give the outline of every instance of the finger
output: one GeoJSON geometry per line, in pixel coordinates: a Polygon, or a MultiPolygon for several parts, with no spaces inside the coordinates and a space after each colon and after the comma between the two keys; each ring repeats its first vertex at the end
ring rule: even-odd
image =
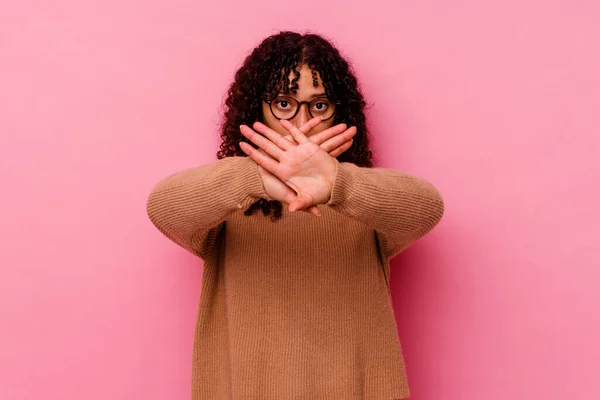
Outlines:
{"type": "Polygon", "coordinates": [[[286,139],[291,141],[291,142],[296,144],[296,142],[294,140],[292,135],[290,134],[287,135],[283,137],[286,138],[286,139]]]}
{"type": "MultiPolygon", "coordinates": [[[[321,216],[321,213],[319,209],[316,205],[307,208],[301,209],[296,208],[294,211],[302,211],[317,216],[321,216]]],[[[297,195],[293,190],[289,190],[291,191],[286,195],[282,201],[287,204],[288,204],[288,206],[293,203],[297,200],[297,195]]]]}
{"type": "Polygon", "coordinates": [[[240,147],[245,154],[246,154],[259,165],[269,172],[274,173],[274,172],[279,164],[278,162],[267,155],[262,153],[256,149],[255,149],[249,144],[245,142],[240,142],[240,147]]]}
{"type": "Polygon", "coordinates": [[[337,157],[343,153],[351,147],[353,143],[353,141],[352,139],[350,140],[339,147],[328,153],[333,157],[337,157]]]}
{"type": "MultiPolygon", "coordinates": [[[[308,133],[313,126],[309,125],[308,124],[313,120],[309,121],[299,128],[299,129],[305,133],[308,133]]],[[[295,145],[299,144],[294,140],[294,137],[290,134],[288,134],[284,136],[283,137],[288,140],[295,145]]],[[[314,119],[315,123],[321,119],[317,117],[314,119]]],[[[310,139],[312,140],[312,136],[310,139]]]]}
{"type": "MultiPolygon", "coordinates": [[[[309,137],[309,141],[310,140],[319,145],[320,145],[328,139],[344,132],[347,130],[346,124],[338,124],[323,131],[309,137]]],[[[346,140],[355,135],[356,132],[350,132],[344,135],[346,140]]],[[[289,134],[283,137],[287,139],[294,143],[295,143],[293,136],[289,134]]],[[[302,127],[298,129],[302,129],[302,127]]]]}
{"type": "Polygon", "coordinates": [[[259,148],[258,147],[257,151],[265,155],[265,156],[270,158],[271,159],[273,158],[267,154],[263,149],[259,148]]]}
{"type": "Polygon", "coordinates": [[[329,139],[344,132],[347,128],[346,124],[339,124],[329,128],[310,137],[309,139],[319,145],[329,139]]]}
{"type": "Polygon", "coordinates": [[[284,151],[274,143],[268,139],[257,133],[252,129],[245,125],[240,125],[240,129],[241,133],[253,143],[263,150],[268,154],[277,160],[279,160],[283,152],[284,151]]]}
{"type": "Polygon", "coordinates": [[[301,211],[306,211],[316,216],[321,216],[321,213],[318,207],[316,206],[312,206],[307,209],[301,211]]]}
{"type": "Polygon", "coordinates": [[[300,211],[304,212],[317,216],[321,216],[320,210],[319,210],[317,206],[312,206],[305,209],[299,210],[297,211],[300,211]]]}
{"type": "MultiPolygon", "coordinates": [[[[347,130],[346,124],[339,124],[308,138],[310,140],[324,148],[322,142],[331,137],[337,135],[341,136],[343,138],[349,138],[355,136],[357,129],[351,130],[347,130]]],[[[342,144],[332,150],[327,150],[332,157],[337,157],[343,153],[351,147],[353,143],[353,139],[349,139],[342,144]]],[[[339,139],[334,142],[328,143],[324,146],[327,148],[333,147],[343,139],[339,139]]],[[[283,137],[295,143],[292,135],[289,134],[283,137]]]]}
{"type": "Polygon", "coordinates": [[[296,143],[301,144],[308,142],[309,139],[307,138],[305,134],[296,127],[290,122],[287,120],[280,120],[281,125],[291,133],[296,143]]]}
{"type": "Polygon", "coordinates": [[[315,127],[321,123],[322,119],[319,117],[314,117],[298,128],[302,133],[307,134],[315,127]]]}
{"type": "Polygon", "coordinates": [[[264,124],[260,122],[256,122],[253,124],[253,128],[274,143],[281,149],[286,150],[297,145],[291,139],[287,139],[280,134],[275,131],[264,124]]]}
{"type": "Polygon", "coordinates": [[[355,136],[357,132],[357,128],[353,126],[348,129],[343,133],[333,137],[327,140],[319,146],[328,152],[333,150],[343,144],[354,136],[355,136]]]}

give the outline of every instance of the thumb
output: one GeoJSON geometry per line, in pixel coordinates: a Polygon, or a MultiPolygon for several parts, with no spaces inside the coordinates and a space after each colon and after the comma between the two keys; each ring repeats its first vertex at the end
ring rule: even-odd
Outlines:
{"type": "Polygon", "coordinates": [[[290,204],[288,208],[290,212],[294,212],[295,211],[300,210],[303,208],[297,203],[299,202],[294,202],[290,204]]]}
{"type": "Polygon", "coordinates": [[[303,196],[300,194],[298,194],[295,200],[290,203],[288,208],[290,212],[301,210],[313,205],[310,198],[308,197],[303,196]]]}

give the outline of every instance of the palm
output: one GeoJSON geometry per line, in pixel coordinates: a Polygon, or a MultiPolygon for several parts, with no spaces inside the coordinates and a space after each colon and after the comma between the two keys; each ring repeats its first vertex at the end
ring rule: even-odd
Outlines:
{"type": "Polygon", "coordinates": [[[291,199],[296,197],[296,193],[287,185],[274,175],[259,165],[258,164],[258,169],[267,195],[271,200],[275,200],[284,202],[288,202],[291,199]]]}
{"type": "Polygon", "coordinates": [[[276,167],[270,172],[297,192],[297,202],[300,208],[304,208],[314,205],[326,203],[329,199],[333,183],[330,178],[335,175],[336,162],[330,155],[310,140],[289,149],[283,153],[276,167]]]}
{"type": "Polygon", "coordinates": [[[296,128],[288,121],[282,120],[281,125],[291,133],[292,139],[285,138],[264,125],[257,122],[253,126],[265,136],[262,136],[243,124],[240,128],[242,134],[259,147],[258,151],[246,143],[240,142],[241,149],[259,165],[259,170],[269,196],[275,198],[287,199],[290,211],[309,209],[318,212],[316,205],[325,203],[329,200],[335,178],[338,161],[334,158],[350,147],[351,142],[350,138],[357,132],[354,127],[347,129],[345,124],[339,124],[309,138],[304,134],[320,122],[320,118],[314,118],[300,128],[296,128]]]}

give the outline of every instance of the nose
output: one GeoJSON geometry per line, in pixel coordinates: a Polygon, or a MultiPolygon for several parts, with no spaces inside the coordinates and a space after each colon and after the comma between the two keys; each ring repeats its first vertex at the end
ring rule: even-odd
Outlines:
{"type": "Polygon", "coordinates": [[[300,110],[299,108],[298,113],[294,118],[294,122],[293,120],[294,125],[298,128],[305,124],[307,122],[312,118],[309,113],[308,110],[309,105],[305,103],[300,105],[300,110]]]}

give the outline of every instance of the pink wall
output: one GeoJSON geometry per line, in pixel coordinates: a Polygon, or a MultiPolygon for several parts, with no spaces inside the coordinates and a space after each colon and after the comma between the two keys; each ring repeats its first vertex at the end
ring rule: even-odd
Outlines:
{"type": "Polygon", "coordinates": [[[37,1],[19,0],[0,4],[0,179],[2,183],[0,241],[0,399],[22,400],[189,399],[191,348],[201,276],[201,262],[163,238],[145,216],[145,199],[152,185],[168,172],[214,160],[217,144],[218,107],[233,73],[247,51],[265,36],[281,28],[312,29],[334,38],[342,50],[353,59],[372,108],[371,119],[379,164],[424,176],[434,182],[445,196],[447,209],[443,222],[431,234],[394,260],[392,270],[393,297],[414,400],[600,399],[600,346],[599,233],[600,173],[600,59],[598,49],[600,7],[596,1],[368,1],[243,2],[174,0],[37,1]]]}

